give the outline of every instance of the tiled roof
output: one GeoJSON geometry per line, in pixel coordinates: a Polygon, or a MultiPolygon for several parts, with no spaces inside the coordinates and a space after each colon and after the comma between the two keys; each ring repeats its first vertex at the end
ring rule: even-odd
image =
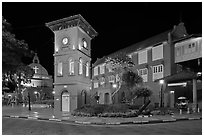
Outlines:
{"type": "Polygon", "coordinates": [[[123,49],[117,51],[107,56],[102,57],[104,58],[98,59],[97,59],[93,66],[96,66],[100,64],[105,62],[105,58],[114,56],[114,55],[119,53],[122,52],[126,54],[142,49],[146,48],[150,46],[152,46],[156,44],[158,44],[168,39],[168,33],[171,31],[167,31],[165,32],[160,34],[147,39],[138,43],[136,43],[123,49]]]}
{"type": "Polygon", "coordinates": [[[117,51],[100,59],[97,59],[93,66],[96,66],[105,62],[105,58],[108,57],[112,57],[116,54],[120,53],[121,52],[127,54],[140,50],[144,49],[148,47],[157,45],[163,42],[168,40],[168,36],[170,32],[171,36],[171,37],[173,41],[175,41],[179,39],[184,39],[182,38],[188,37],[188,35],[185,28],[184,23],[179,23],[178,26],[174,26],[174,28],[159,34],[149,38],[145,40],[134,44],[123,49],[117,51]]]}

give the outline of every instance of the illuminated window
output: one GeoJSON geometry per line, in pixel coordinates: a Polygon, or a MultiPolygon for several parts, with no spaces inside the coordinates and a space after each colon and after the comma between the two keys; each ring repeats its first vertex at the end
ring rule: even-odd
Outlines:
{"type": "Polygon", "coordinates": [[[89,64],[90,63],[86,62],[86,77],[90,76],[89,75],[89,64]]]}
{"type": "Polygon", "coordinates": [[[98,74],[98,67],[97,65],[94,69],[94,76],[97,76],[98,74]]]}
{"type": "Polygon", "coordinates": [[[105,78],[103,77],[101,77],[100,81],[100,85],[104,85],[105,83],[105,78]]]}
{"type": "Polygon", "coordinates": [[[153,81],[157,79],[163,78],[164,69],[162,68],[164,67],[163,64],[159,64],[161,65],[153,66],[153,81]]]}
{"type": "Polygon", "coordinates": [[[57,65],[57,76],[62,76],[62,62],[59,62],[57,65]]]}
{"type": "Polygon", "coordinates": [[[155,61],[156,60],[164,58],[163,57],[163,44],[160,45],[152,48],[152,60],[155,61]]]}
{"type": "Polygon", "coordinates": [[[69,61],[69,74],[72,75],[74,74],[74,60],[71,58],[69,61]]]}
{"type": "Polygon", "coordinates": [[[100,74],[104,74],[105,72],[105,64],[101,64],[103,65],[100,65],[100,74]]]}
{"type": "Polygon", "coordinates": [[[94,88],[98,88],[99,87],[98,82],[94,82],[94,88]]]}
{"type": "Polygon", "coordinates": [[[82,58],[79,58],[79,73],[80,75],[83,74],[83,63],[82,58]]]}
{"type": "Polygon", "coordinates": [[[115,81],[115,77],[116,76],[112,75],[107,78],[109,78],[109,82],[112,83],[116,82],[115,81]]]}
{"type": "Polygon", "coordinates": [[[139,75],[142,77],[144,82],[147,82],[148,80],[148,69],[146,68],[142,69],[139,70],[139,75]]]}
{"type": "Polygon", "coordinates": [[[82,40],[83,46],[83,47],[87,49],[88,47],[87,41],[84,39],[82,40]]]}
{"type": "Polygon", "coordinates": [[[116,74],[116,82],[119,82],[120,81],[120,77],[119,74],[116,74]]]}
{"type": "Polygon", "coordinates": [[[147,62],[147,50],[142,50],[144,51],[140,51],[138,54],[138,64],[148,63],[147,62]]]}

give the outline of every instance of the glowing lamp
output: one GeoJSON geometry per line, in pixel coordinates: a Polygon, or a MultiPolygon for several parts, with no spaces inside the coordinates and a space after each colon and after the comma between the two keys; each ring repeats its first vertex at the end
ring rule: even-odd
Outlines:
{"type": "Polygon", "coordinates": [[[159,80],[159,82],[160,84],[164,84],[164,80],[159,80]]]}

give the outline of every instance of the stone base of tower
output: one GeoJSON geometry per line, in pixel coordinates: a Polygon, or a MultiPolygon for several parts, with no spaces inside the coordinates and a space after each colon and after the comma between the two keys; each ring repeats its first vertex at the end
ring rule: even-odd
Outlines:
{"type": "Polygon", "coordinates": [[[73,84],[71,85],[56,85],[54,88],[55,93],[54,100],[54,114],[57,115],[63,113],[70,113],[74,111],[75,109],[79,108],[84,105],[90,103],[90,95],[89,86],[85,84],[86,85],[80,84],[73,84]]]}

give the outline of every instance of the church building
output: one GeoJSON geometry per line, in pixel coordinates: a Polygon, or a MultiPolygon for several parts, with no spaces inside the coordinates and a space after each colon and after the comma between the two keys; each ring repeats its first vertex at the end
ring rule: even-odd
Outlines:
{"type": "Polygon", "coordinates": [[[39,59],[37,55],[37,53],[35,53],[35,55],[33,59],[33,64],[32,62],[29,66],[34,70],[34,74],[32,80],[31,78],[31,83],[29,83],[29,86],[32,87],[52,87],[53,83],[53,81],[52,76],[48,74],[47,70],[41,65],[39,59]]]}

